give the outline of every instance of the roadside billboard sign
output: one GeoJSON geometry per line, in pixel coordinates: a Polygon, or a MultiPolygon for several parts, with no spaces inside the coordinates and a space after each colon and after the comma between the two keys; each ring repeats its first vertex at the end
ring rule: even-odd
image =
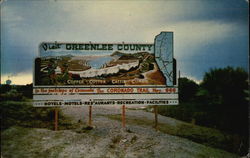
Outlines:
{"type": "Polygon", "coordinates": [[[34,79],[34,85],[33,94],[34,106],[72,106],[95,105],[178,105],[178,87],[176,86],[175,63],[173,56],[173,32],[162,32],[155,37],[155,44],[140,43],[76,43],[43,42],[39,47],[39,57],[35,58],[34,79]]]}

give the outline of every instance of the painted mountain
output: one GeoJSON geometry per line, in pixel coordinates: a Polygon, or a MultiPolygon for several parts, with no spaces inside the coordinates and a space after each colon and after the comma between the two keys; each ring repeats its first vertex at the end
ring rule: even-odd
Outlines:
{"type": "Polygon", "coordinates": [[[57,57],[44,57],[36,59],[35,67],[35,84],[38,85],[164,85],[166,80],[164,76],[160,70],[156,62],[153,54],[146,52],[139,52],[130,54],[117,51],[109,55],[76,56],[69,55],[57,57]]]}

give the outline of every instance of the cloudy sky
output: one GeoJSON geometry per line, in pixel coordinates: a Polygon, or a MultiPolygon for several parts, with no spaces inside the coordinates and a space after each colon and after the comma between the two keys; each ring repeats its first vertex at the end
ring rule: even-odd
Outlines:
{"type": "Polygon", "coordinates": [[[8,77],[8,75],[14,84],[27,84],[32,82],[33,60],[38,54],[38,44],[44,41],[73,42],[125,42],[154,43],[154,37],[162,31],[174,31],[174,56],[177,60],[177,65],[182,75],[198,81],[202,79],[203,75],[212,68],[219,68],[228,66],[248,68],[248,54],[249,50],[248,43],[249,32],[248,27],[248,14],[249,2],[245,0],[171,0],[159,1],[136,0],[132,1],[118,0],[91,0],[93,1],[69,0],[4,0],[1,4],[1,82],[5,82],[8,77]]]}

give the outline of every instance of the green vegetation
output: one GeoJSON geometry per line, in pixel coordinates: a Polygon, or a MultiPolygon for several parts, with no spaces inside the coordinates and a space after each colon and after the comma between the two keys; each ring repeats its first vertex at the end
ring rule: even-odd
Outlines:
{"type": "Polygon", "coordinates": [[[221,130],[226,132],[233,136],[233,138],[225,138],[233,141],[233,143],[225,144],[225,148],[229,151],[237,153],[241,155],[245,155],[248,151],[248,115],[248,106],[247,95],[246,91],[248,90],[248,74],[242,68],[236,68],[229,67],[225,68],[217,69],[212,69],[208,72],[205,75],[202,82],[199,85],[193,81],[186,78],[179,78],[179,98],[180,104],[177,106],[160,106],[158,110],[160,114],[171,117],[188,122],[192,122],[195,124],[209,127],[221,130]]]}
{"type": "MultiPolygon", "coordinates": [[[[4,130],[12,126],[32,127],[35,128],[44,128],[53,129],[54,127],[54,108],[42,108],[34,107],[33,108],[32,103],[29,99],[25,101],[7,101],[1,102],[0,111],[1,109],[1,130],[4,130]]],[[[75,125],[71,123],[70,119],[61,114],[63,113],[59,111],[59,115],[58,117],[60,118],[58,123],[60,129],[64,129],[73,128],[75,125]]]]}
{"type": "MultiPolygon", "coordinates": [[[[32,97],[32,85],[20,86],[1,85],[0,87],[1,93],[0,95],[1,101],[0,109],[1,113],[1,130],[4,130],[12,126],[34,127],[37,128],[46,128],[53,129],[54,127],[54,108],[43,108],[33,107],[32,102],[31,95],[32,97]]],[[[75,125],[71,123],[70,119],[61,114],[63,113],[59,111],[59,126],[62,129],[72,128],[77,125],[75,125]]]]}
{"type": "Polygon", "coordinates": [[[12,100],[13,101],[19,101],[27,99],[31,99],[32,97],[32,91],[33,89],[32,84],[29,84],[25,86],[18,86],[4,85],[0,85],[0,101],[12,100]]]}

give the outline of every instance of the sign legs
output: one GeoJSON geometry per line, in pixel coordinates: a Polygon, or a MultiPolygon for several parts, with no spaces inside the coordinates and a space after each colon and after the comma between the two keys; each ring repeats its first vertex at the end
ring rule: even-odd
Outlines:
{"type": "Polygon", "coordinates": [[[123,105],[122,108],[122,127],[125,128],[126,119],[125,121],[126,118],[125,117],[125,105],[123,105]]]}
{"type": "Polygon", "coordinates": [[[155,121],[155,129],[158,130],[158,106],[156,104],[154,107],[155,121]]]}
{"type": "Polygon", "coordinates": [[[89,106],[89,117],[88,124],[91,128],[92,126],[92,106],[89,106]]]}
{"type": "Polygon", "coordinates": [[[55,116],[54,121],[55,121],[54,124],[54,130],[57,131],[58,129],[58,108],[55,108],[54,114],[55,112],[54,118],[55,116]]]}

